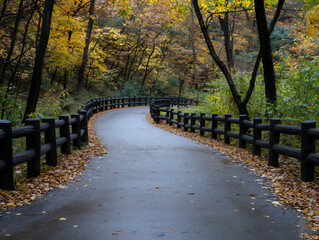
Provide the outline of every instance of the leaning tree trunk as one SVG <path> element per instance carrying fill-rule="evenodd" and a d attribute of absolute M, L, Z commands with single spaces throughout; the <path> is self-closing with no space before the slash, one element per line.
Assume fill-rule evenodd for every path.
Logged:
<path fill-rule="evenodd" d="M 84 81 L 84 75 L 88 60 L 88 56 L 89 46 L 91 40 L 91 36 L 93 27 L 93 18 L 94 12 L 95 0 L 90 0 L 89 18 L 87 30 L 86 35 L 85 45 L 83 53 L 82 62 L 79 70 L 79 74 L 77 86 L 77 91 L 81 91 L 84 87 L 85 82 Z"/>
<path fill-rule="evenodd" d="M 254 0 L 255 4 L 255 9 L 258 32 L 260 44 L 260 49 L 263 66 L 264 71 L 264 75 L 265 91 L 267 102 L 271 104 L 275 104 L 277 99 L 276 94 L 276 85 L 275 70 L 274 70 L 272 54 L 270 38 L 270 32 L 267 25 L 265 10 L 264 4 L 264 0 Z"/>
<path fill-rule="evenodd" d="M 52 15 L 54 4 L 54 0 L 46 0 L 45 2 L 41 32 L 39 43 L 37 48 L 31 83 L 31 87 L 30 88 L 23 120 L 23 123 L 29 115 L 33 112 L 35 112 L 41 86 L 41 81 L 44 62 L 45 54 L 49 38 L 51 22 Z"/>

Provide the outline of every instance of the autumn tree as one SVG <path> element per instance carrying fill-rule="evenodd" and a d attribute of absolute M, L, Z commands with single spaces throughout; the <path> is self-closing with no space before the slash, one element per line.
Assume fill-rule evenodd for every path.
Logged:
<path fill-rule="evenodd" d="M 229 7 L 229 3 L 226 1 L 223 3 L 215 6 L 215 12 L 210 13 L 205 22 L 197 0 L 193 0 L 194 8 L 207 46 L 212 57 L 225 77 L 233 97 L 235 103 L 240 113 L 248 115 L 247 104 L 254 88 L 257 72 L 261 58 L 268 64 L 266 69 L 268 71 L 271 67 L 272 63 L 270 41 L 262 39 L 261 50 L 256 60 L 249 89 L 243 99 L 240 94 L 233 80 L 231 73 L 224 62 L 217 53 L 214 45 L 212 41 L 208 30 L 213 16 L 216 15 L 223 14 L 239 10 L 233 10 Z M 279 0 L 275 14 L 269 27 L 267 25 L 259 23 L 264 19 L 265 21 L 265 12 L 263 12 L 258 9 L 259 5 L 257 7 L 258 14 L 256 14 L 257 21 L 259 24 L 259 34 L 260 38 L 264 38 L 262 34 L 266 32 L 269 39 L 270 33 L 272 32 L 280 14 L 284 1 Z M 265 90 L 267 99 L 271 102 L 275 102 L 275 84 L 274 71 L 271 73 L 266 72 L 267 79 L 265 82 Z M 248 10 L 244 8 L 253 6 L 250 1 L 245 1 L 240 4 L 244 10 Z M 209 12 L 210 3 L 204 4 L 204 8 Z M 231 62 L 230 57 L 227 56 L 228 66 Z M 224 34 L 225 38 L 229 37 Z M 263 2 L 261 6 L 265 6 Z M 221 22 L 221 18 L 218 19 Z M 231 3 L 230 7 L 232 7 Z M 264 43 L 268 43 L 268 45 Z"/>

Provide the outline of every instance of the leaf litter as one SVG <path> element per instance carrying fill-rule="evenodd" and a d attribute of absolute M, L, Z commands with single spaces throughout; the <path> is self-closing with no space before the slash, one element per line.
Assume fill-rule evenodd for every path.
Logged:
<path fill-rule="evenodd" d="M 257 179 L 256 182 L 266 188 L 273 192 L 276 197 L 275 201 L 270 201 L 274 206 L 278 207 L 287 208 L 288 206 L 303 214 L 307 221 L 306 227 L 311 229 L 313 232 L 312 234 L 304 232 L 300 237 L 310 239 L 319 239 L 319 234 L 317 234 L 319 227 L 319 184 L 315 182 L 305 182 L 300 179 L 300 163 L 296 160 L 284 156 L 280 156 L 280 167 L 278 168 L 268 166 L 268 156 L 264 155 L 258 156 L 254 155 L 247 149 L 243 149 L 236 146 L 225 144 L 222 142 L 208 137 L 202 136 L 196 133 L 186 132 L 183 129 L 163 123 L 158 124 L 152 119 L 150 114 L 148 114 L 147 119 L 152 125 L 180 136 L 182 136 L 218 150 L 223 154 L 231 158 L 233 163 L 243 163 L 242 165 L 258 176 L 265 178 L 267 180 Z M 250 196 L 254 196 L 252 193 Z"/>
<path fill-rule="evenodd" d="M 30 203 L 43 195 L 55 187 L 62 189 L 66 188 L 68 183 L 75 181 L 80 181 L 79 175 L 81 175 L 85 167 L 89 165 L 88 159 L 106 154 L 106 149 L 100 142 L 94 129 L 94 121 L 101 115 L 112 110 L 97 113 L 90 119 L 88 124 L 89 138 L 89 144 L 85 145 L 81 150 L 77 150 L 68 155 L 61 156 L 58 160 L 58 165 L 55 167 L 48 167 L 48 170 L 42 172 L 39 177 L 27 179 L 22 182 L 16 182 L 13 190 L 0 190 L 0 211 L 16 208 Z M 25 171 L 26 165 L 22 166 L 18 166 L 18 171 Z"/>

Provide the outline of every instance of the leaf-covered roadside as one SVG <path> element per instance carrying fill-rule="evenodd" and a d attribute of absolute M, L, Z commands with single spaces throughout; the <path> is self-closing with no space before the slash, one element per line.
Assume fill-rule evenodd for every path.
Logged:
<path fill-rule="evenodd" d="M 57 167 L 51 167 L 46 171 L 42 172 L 40 176 L 36 178 L 27 179 L 25 182 L 17 182 L 15 185 L 15 190 L 11 191 L 5 190 L 0 190 L 0 210 L 7 210 L 27 204 L 56 187 L 63 188 L 70 182 L 80 180 L 77 178 L 88 164 L 88 160 L 96 156 L 100 156 L 106 154 L 106 150 L 99 140 L 94 129 L 94 122 L 103 112 L 94 115 L 90 120 L 88 125 L 89 133 L 89 145 L 84 146 L 82 150 L 77 150 L 68 155 L 64 155 L 59 158 Z"/>
<path fill-rule="evenodd" d="M 311 228 L 314 233 L 313 234 L 303 233 L 301 237 L 309 239 L 319 239 L 319 235 L 317 233 L 319 229 L 319 184 L 314 182 L 304 182 L 300 180 L 300 164 L 292 159 L 281 157 L 280 160 L 280 167 L 278 168 L 268 166 L 267 156 L 253 156 L 249 150 L 236 147 L 231 145 L 227 145 L 222 142 L 185 131 L 181 128 L 177 128 L 174 126 L 170 126 L 167 124 L 156 124 L 149 114 L 147 117 L 148 121 L 155 126 L 178 135 L 194 140 L 197 142 L 214 148 L 233 159 L 233 162 L 245 163 L 242 165 L 257 175 L 261 177 L 265 178 L 266 182 L 258 181 L 258 182 L 271 190 L 277 198 L 273 203 L 277 208 L 278 206 L 285 208 L 288 206 L 293 208 L 297 211 L 303 213 L 307 221 L 306 227 Z"/>

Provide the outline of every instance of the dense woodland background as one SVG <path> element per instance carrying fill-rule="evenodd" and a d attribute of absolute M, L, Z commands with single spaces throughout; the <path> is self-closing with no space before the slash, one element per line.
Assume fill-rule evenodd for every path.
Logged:
<path fill-rule="evenodd" d="M 315 119 L 318 123 L 319 85 L 319 0 L 273 0 L 257 1 L 245 0 L 241 1 L 231 0 L 176 1 L 152 0 L 116 0 L 112 1 L 90 0 L 1 0 L 0 7 L 0 119 L 10 119 L 14 124 L 20 124 L 23 119 L 30 117 L 55 116 L 64 112 L 72 112 L 87 99 L 103 96 L 164 96 L 175 95 L 200 99 L 202 104 L 193 111 L 215 112 L 219 114 L 231 113 L 235 114 L 244 113 L 252 117 L 281 117 L 286 123 L 295 124 L 307 119 Z"/>

